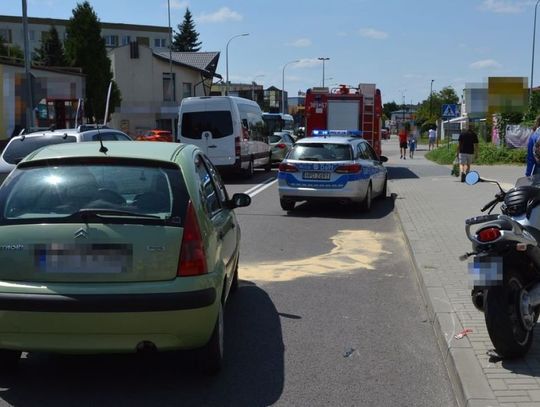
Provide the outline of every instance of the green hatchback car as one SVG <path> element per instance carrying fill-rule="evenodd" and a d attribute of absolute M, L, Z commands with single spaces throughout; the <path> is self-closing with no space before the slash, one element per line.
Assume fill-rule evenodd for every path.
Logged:
<path fill-rule="evenodd" d="M 151 350 L 201 349 L 203 368 L 209 374 L 220 370 L 223 354 L 223 312 L 229 293 L 237 289 L 240 231 L 233 209 L 249 205 L 251 200 L 247 194 L 236 194 L 230 199 L 217 171 L 203 153 L 195 146 L 172 143 L 117 142 L 111 143 L 78 143 L 49 146 L 33 152 L 22 161 L 0 187 L 0 371 L 16 367 L 22 351 L 70 353 L 76 354 L 141 352 Z"/>

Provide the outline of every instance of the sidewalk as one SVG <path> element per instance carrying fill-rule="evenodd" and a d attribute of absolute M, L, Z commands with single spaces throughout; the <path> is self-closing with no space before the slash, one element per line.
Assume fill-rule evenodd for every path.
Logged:
<path fill-rule="evenodd" d="M 540 406 L 540 328 L 535 328 L 535 340 L 527 357 L 521 360 L 508 362 L 491 359 L 485 352 L 493 348 L 486 329 L 483 314 L 474 308 L 471 302 L 466 262 L 459 261 L 458 256 L 470 250 L 471 246 L 464 233 L 464 219 L 480 214 L 480 208 L 493 198 L 498 189 L 494 184 L 482 183 L 472 186 L 459 182 L 459 179 L 450 175 L 451 166 L 440 166 L 423 158 L 428 146 L 421 146 L 414 159 L 400 160 L 397 138 L 393 137 L 382 144 L 383 154 L 389 157 L 387 165 L 390 174 L 389 191 L 397 195 L 395 202 L 398 215 L 412 251 L 420 282 L 435 330 L 460 406 L 467 407 L 493 406 L 510 407 Z M 482 177 L 496 179 L 507 185 L 514 184 L 516 179 L 524 175 L 524 166 L 472 166 Z M 458 341 L 453 337 L 466 328 L 474 331 Z"/>

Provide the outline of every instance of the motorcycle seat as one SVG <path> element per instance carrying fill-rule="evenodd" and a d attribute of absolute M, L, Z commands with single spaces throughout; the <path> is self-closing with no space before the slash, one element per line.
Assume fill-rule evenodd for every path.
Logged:
<path fill-rule="evenodd" d="M 526 213 L 540 202 L 540 188 L 530 185 L 525 186 L 520 186 L 510 190 L 506 194 L 504 201 L 505 206 L 504 213 L 511 216 L 518 216 Z"/>

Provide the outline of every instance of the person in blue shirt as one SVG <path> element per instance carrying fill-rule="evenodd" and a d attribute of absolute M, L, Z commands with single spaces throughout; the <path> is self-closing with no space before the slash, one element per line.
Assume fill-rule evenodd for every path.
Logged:
<path fill-rule="evenodd" d="M 534 146 L 536 142 L 540 136 L 540 116 L 538 116 L 535 121 L 535 124 L 533 128 L 534 132 L 529 138 L 528 142 L 527 155 L 527 162 L 525 175 L 528 176 L 540 173 L 540 163 L 537 163 L 534 156 Z"/>

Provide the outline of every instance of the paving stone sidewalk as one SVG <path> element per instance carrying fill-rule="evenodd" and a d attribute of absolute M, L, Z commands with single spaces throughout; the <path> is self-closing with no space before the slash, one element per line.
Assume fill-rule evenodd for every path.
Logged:
<path fill-rule="evenodd" d="M 497 189 L 495 184 L 483 183 L 472 186 L 459 182 L 459 179 L 450 175 L 450 166 L 437 165 L 424 158 L 427 146 L 420 146 L 413 159 L 400 160 L 397 137 L 382 143 L 383 154 L 389 157 L 387 165 L 392 178 L 389 182 L 389 192 L 395 194 L 396 209 L 413 254 L 421 286 L 432 317 L 436 334 L 461 406 L 473 407 L 482 406 L 520 407 L 540 406 L 540 328 L 535 329 L 535 340 L 527 357 L 521 360 L 511 362 L 495 360 L 485 353 L 493 348 L 485 326 L 484 315 L 473 307 L 470 298 L 470 290 L 466 262 L 459 261 L 458 257 L 472 248 L 464 233 L 464 219 L 480 214 L 480 208 L 495 196 Z M 523 176 L 524 168 L 520 166 L 472 166 L 482 177 L 499 180 L 506 186 L 513 184 L 517 178 Z M 473 332 L 458 340 L 453 337 L 466 328 Z"/>

